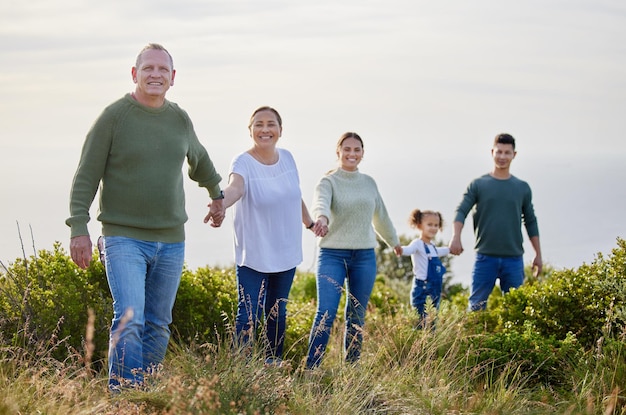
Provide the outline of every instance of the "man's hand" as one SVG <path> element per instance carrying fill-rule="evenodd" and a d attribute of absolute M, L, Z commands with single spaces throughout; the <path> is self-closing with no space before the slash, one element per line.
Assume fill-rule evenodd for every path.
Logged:
<path fill-rule="evenodd" d="M 70 243 L 70 251 L 72 260 L 81 268 L 84 269 L 88 268 L 91 262 L 92 258 L 92 243 L 89 235 L 83 235 L 71 238 Z"/>
<path fill-rule="evenodd" d="M 455 238 L 453 237 L 449 243 L 450 253 L 454 255 L 460 255 L 463 251 L 462 243 L 461 242 L 460 238 Z"/>
<path fill-rule="evenodd" d="M 463 251 L 463 247 L 461 241 L 461 234 L 464 224 L 458 220 L 453 223 L 454 230 L 453 231 L 452 237 L 449 244 L 450 253 L 454 255 L 460 255 Z"/>
<path fill-rule="evenodd" d="M 540 256 L 536 256 L 533 261 L 532 266 L 533 277 L 538 277 L 542 272 L 542 259 Z"/>

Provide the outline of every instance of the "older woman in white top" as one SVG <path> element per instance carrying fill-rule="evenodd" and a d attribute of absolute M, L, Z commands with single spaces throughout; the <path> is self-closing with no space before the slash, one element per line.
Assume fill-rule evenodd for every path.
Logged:
<path fill-rule="evenodd" d="M 278 112 L 270 107 L 259 107 L 252 115 L 249 126 L 250 135 L 254 142 L 252 148 L 234 158 L 231 165 L 228 185 L 224 190 L 224 204 L 226 208 L 234 205 L 235 254 L 238 291 L 238 309 L 236 319 L 237 346 L 244 348 L 250 345 L 262 317 L 265 316 L 266 363 L 279 363 L 282 356 L 286 324 L 286 303 L 297 265 L 302 262 L 302 224 L 313 231 L 315 225 L 302 198 L 297 167 L 290 151 L 275 147 L 282 133 L 282 120 Z"/>

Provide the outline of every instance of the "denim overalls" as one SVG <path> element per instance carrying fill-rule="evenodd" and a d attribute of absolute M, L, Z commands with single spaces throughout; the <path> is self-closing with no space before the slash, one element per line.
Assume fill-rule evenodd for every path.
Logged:
<path fill-rule="evenodd" d="M 412 304 L 417 310 L 422 321 L 426 318 L 425 308 L 427 297 L 430 296 L 434 307 L 438 309 L 440 301 L 443 282 L 443 276 L 446 270 L 438 256 L 432 256 L 427 244 L 424 241 L 424 246 L 428 259 L 427 275 L 426 280 L 421 280 L 414 276 L 412 292 L 411 291 Z M 435 254 L 437 252 L 435 247 Z"/>

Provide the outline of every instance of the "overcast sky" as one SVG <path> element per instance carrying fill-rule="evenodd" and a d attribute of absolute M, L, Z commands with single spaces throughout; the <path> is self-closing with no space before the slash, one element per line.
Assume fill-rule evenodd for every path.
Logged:
<path fill-rule="evenodd" d="M 32 254 L 30 226 L 38 249 L 50 249 L 56 239 L 68 247 L 68 192 L 85 134 L 105 106 L 134 88 L 129 72 L 140 49 L 148 42 L 162 43 L 173 55 L 177 76 L 167 98 L 180 104 L 191 116 L 199 135 L 225 179 L 232 156 L 251 146 L 246 124 L 253 109 L 264 104 L 276 107 L 284 118 L 284 133 L 280 145 L 292 151 L 299 164 L 303 194 L 307 203 L 318 178 L 335 164 L 334 144 L 343 131 L 354 130 L 364 138 L 366 154 L 361 169 L 375 178 L 401 234 L 412 234 L 405 220 L 414 207 L 440 209 L 450 225 L 454 209 L 471 178 L 490 170 L 489 147 L 495 134 L 505 131 L 517 137 L 519 154 L 511 169 L 533 187 L 545 258 L 557 267 L 574 267 L 615 246 L 615 237 L 626 237 L 626 221 L 623 216 L 626 147 L 624 140 L 626 105 L 626 3 L 617 0 L 523 1 L 319 0 L 122 1 L 32 0 L 0 3 L 0 194 L 0 260 L 6 263 L 21 255 L 16 223 L 20 223 L 28 254 Z M 232 228 L 228 222 L 219 231 L 202 226 L 207 195 L 188 182 L 188 262 L 192 267 L 232 263 Z M 458 258 L 458 273 L 465 273 L 472 260 L 472 230 L 464 231 L 465 254 Z M 305 234 L 305 269 L 310 267 L 315 251 L 312 238 Z M 89 228 L 95 236 L 100 230 L 94 218 Z M 448 241 L 451 225 L 441 235 Z"/>

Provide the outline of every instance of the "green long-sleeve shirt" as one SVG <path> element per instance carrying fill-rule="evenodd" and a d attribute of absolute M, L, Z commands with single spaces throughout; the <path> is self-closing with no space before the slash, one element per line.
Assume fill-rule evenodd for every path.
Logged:
<path fill-rule="evenodd" d="M 532 194 L 529 184 L 513 176 L 505 180 L 493 178 L 490 174 L 485 174 L 470 183 L 456 211 L 455 221 L 463 223 L 470 210 L 474 207 L 473 218 L 474 231 L 476 240 L 475 248 L 478 253 L 495 256 L 523 256 L 523 238 L 521 228 L 523 222 L 529 237 L 539 236 L 538 226 L 532 202 Z"/>
<path fill-rule="evenodd" d="M 124 236 L 142 240 L 172 243 L 184 241 L 184 224 L 187 220 L 183 184 L 182 165 L 187 158 L 189 177 L 208 190 L 212 197 L 217 197 L 220 191 L 219 184 L 221 179 L 207 153 L 197 138 L 190 118 L 177 104 L 167 101 L 159 108 L 147 107 L 134 100 L 129 93 L 106 108 L 91 128 L 86 138 L 71 190 L 70 203 L 70 217 L 65 221 L 71 228 L 71 236 L 88 235 L 89 210 L 99 186 L 100 192 L 98 220 L 102 222 L 104 235 Z"/>
<path fill-rule="evenodd" d="M 391 247 L 399 245 L 399 240 L 374 180 L 369 176 L 356 171 L 352 172 L 338 169 L 332 173 L 323 177 L 316 186 L 314 197 L 313 210 L 314 217 L 325 216 L 329 219 L 329 229 L 327 235 L 319 240 L 319 246 L 323 248 L 342 249 L 368 249 L 377 247 L 376 234 Z"/>

